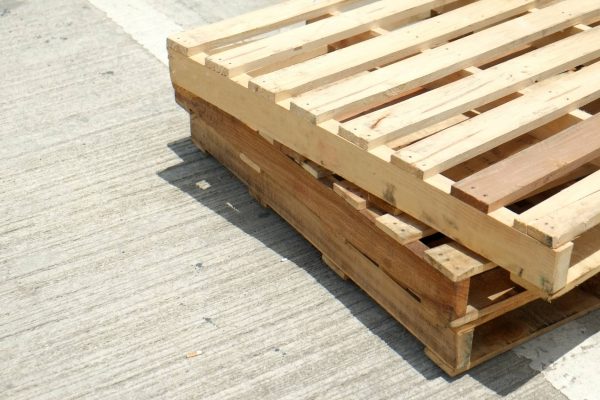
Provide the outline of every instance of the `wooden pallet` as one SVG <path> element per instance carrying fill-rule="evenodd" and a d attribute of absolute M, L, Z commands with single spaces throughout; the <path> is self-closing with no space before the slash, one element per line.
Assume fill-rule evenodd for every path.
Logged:
<path fill-rule="evenodd" d="M 257 200 L 280 214 L 322 253 L 324 262 L 343 278 L 353 280 L 425 345 L 427 355 L 450 375 L 455 375 L 550 329 L 600 307 L 600 281 L 596 279 L 577 288 L 551 304 L 538 299 L 538 292 L 524 289 L 511 281 L 507 271 L 493 265 L 482 265 L 483 261 L 455 242 L 437 233 L 376 198 L 370 196 L 277 142 L 270 142 L 236 119 L 181 88 L 176 87 L 177 100 L 191 115 L 192 139 L 197 146 L 215 157 L 243 181 Z"/>
<path fill-rule="evenodd" d="M 598 129 L 600 102 L 600 5 L 597 0 L 483 0 L 477 1 L 419 0 L 395 1 L 294 0 L 230 20 L 172 36 L 168 41 L 172 81 L 216 106 L 269 137 L 344 178 L 511 272 L 515 280 L 550 297 L 558 297 L 600 271 L 600 190 Z"/>

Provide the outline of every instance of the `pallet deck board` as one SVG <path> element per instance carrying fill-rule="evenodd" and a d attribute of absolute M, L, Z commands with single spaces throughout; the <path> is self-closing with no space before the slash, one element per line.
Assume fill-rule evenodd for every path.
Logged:
<path fill-rule="evenodd" d="M 600 115 L 596 115 L 564 130 L 542 142 L 535 144 L 454 184 L 451 193 L 487 213 L 516 201 L 524 195 L 530 193 L 546 184 L 563 176 L 600 156 Z"/>
<path fill-rule="evenodd" d="M 500 55 L 510 52 L 538 39 L 541 39 L 581 21 L 592 20 L 600 15 L 597 4 L 594 0 L 585 0 L 579 4 L 575 5 L 579 0 L 570 1 L 566 3 L 559 3 L 527 14 L 446 44 L 428 50 L 400 62 L 385 66 L 372 73 L 352 76 L 333 84 L 299 95 L 297 99 L 292 99 L 292 110 L 312 121 L 318 123 L 328 119 L 347 116 L 392 101 L 401 94 L 429 83 L 465 68 L 492 60 Z"/>
<path fill-rule="evenodd" d="M 317 2 L 313 0 L 292 0 L 236 17 L 228 19 L 206 26 L 174 34 L 169 37 L 168 44 L 169 49 L 188 56 L 194 55 L 214 47 L 222 46 L 273 30 L 291 24 L 325 15 L 338 10 L 340 6 L 349 5 L 359 0 L 321 0 Z"/>
<path fill-rule="evenodd" d="M 342 135 L 352 141 L 356 137 L 360 140 L 355 143 L 369 148 L 389 141 L 406 134 L 444 120 L 454 115 L 474 109 L 515 92 L 529 85 L 600 57 L 600 51 L 597 44 L 600 40 L 600 29 L 593 28 L 509 60 L 484 70 L 480 70 L 472 75 L 398 104 L 361 117 L 341 126 Z"/>
<path fill-rule="evenodd" d="M 397 105 L 391 114 L 387 108 L 381 111 L 388 113 L 385 124 L 395 127 L 394 136 L 384 141 L 392 140 L 398 135 L 425 127 L 442 121 L 455 115 L 483 106 L 528 86 L 533 82 L 539 81 L 575 67 L 590 60 L 600 57 L 600 50 L 596 44 L 600 39 L 600 29 L 595 28 L 580 35 L 575 35 L 484 70 L 480 70 L 467 77 L 436 89 Z M 411 159 L 411 146 L 399 151 L 397 156 L 410 165 L 418 165 L 419 159 Z M 378 126 L 385 132 L 385 128 L 382 123 Z M 381 133 L 380 140 L 381 136 L 389 133 Z"/>
<path fill-rule="evenodd" d="M 387 233 L 400 243 L 404 245 L 415 241 L 424 237 L 432 234 L 435 232 L 432 228 L 405 214 L 397 215 L 383 214 L 375 219 L 376 225 Z"/>
<path fill-rule="evenodd" d="M 519 225 L 525 229 L 528 235 L 536 237 L 541 241 L 554 248 L 573 240 L 578 236 L 600 223 L 600 170 L 573 184 L 547 200 L 539 204 L 522 214 L 517 220 Z M 594 134 L 598 135 L 597 129 Z"/>
<path fill-rule="evenodd" d="M 466 279 L 479 273 L 484 272 L 495 267 L 495 264 L 470 251 L 457 243 L 449 243 L 429 249 L 425 253 L 425 257 L 431 264 L 442 272 L 446 277 L 455 282 Z"/>
<path fill-rule="evenodd" d="M 499 106 L 400 150 L 393 156 L 392 161 L 397 165 L 405 168 L 419 177 L 426 178 L 446 170 L 496 147 L 545 124 L 576 108 L 600 97 L 600 86 L 585 84 L 600 75 L 600 62 L 576 72 L 563 74 L 553 79 L 545 80 L 530 87 L 527 93 Z M 600 42 L 600 27 L 595 32 Z M 600 50 L 596 51 L 600 56 Z"/>
<path fill-rule="evenodd" d="M 190 53 L 170 47 L 171 76 L 174 83 L 211 103 L 318 166 L 355 185 L 374 199 L 382 199 L 398 215 L 407 215 L 506 270 L 550 299 L 593 275 L 596 270 L 596 254 L 578 250 L 578 235 L 584 236 L 593 225 L 582 223 L 571 233 L 551 243 L 530 229 L 520 230 L 517 222 L 539 203 L 550 200 L 557 189 L 568 189 L 578 179 L 584 179 L 598 169 L 598 160 L 591 160 L 563 177 L 521 193 L 516 200 L 484 211 L 453 195 L 452 187 L 459 182 L 487 167 L 544 142 L 568 126 L 585 121 L 598 113 L 600 43 L 597 39 L 600 5 L 594 0 L 529 1 L 507 0 L 494 16 L 483 5 L 496 3 L 492 0 L 445 2 L 416 1 L 404 4 L 373 0 L 351 8 L 340 7 L 334 12 L 324 11 L 328 6 L 337 7 L 340 2 L 323 2 L 323 7 L 305 18 L 306 26 L 275 25 L 286 30 L 249 42 L 233 39 L 199 51 L 197 46 L 189 46 Z M 377 141 L 364 144 L 348 141 L 353 126 L 386 130 Z M 412 104 L 414 117 L 406 128 L 378 116 Z M 408 163 L 399 157 L 420 148 L 427 166 Z M 461 18 L 474 10 L 480 10 L 469 33 Z M 389 212 L 375 213 L 367 207 L 362 211 L 374 220 Z M 600 238 L 587 238 L 590 245 L 600 250 Z M 423 32 L 424 37 L 411 39 L 408 32 Z M 358 17 L 361 9 L 376 12 Z M 395 26 L 383 26 L 383 21 L 395 21 Z M 403 5 L 412 10 L 406 14 L 399 10 Z M 413 18 L 404 25 L 400 16 Z M 408 118 L 410 113 L 401 113 L 397 119 Z M 574 255 L 588 253 L 582 260 Z M 595 214 L 587 219 L 595 224 Z M 298 46 L 305 39 L 307 46 Z"/>
<path fill-rule="evenodd" d="M 496 23 L 506 18 L 520 13 L 534 6 L 537 1 L 531 0 L 484 0 L 432 18 L 435 22 L 433 30 L 429 20 L 421 21 L 377 37 L 371 40 L 361 42 L 307 61 L 260 76 L 251 80 L 249 86 L 253 90 L 276 101 L 295 95 L 334 81 L 341 76 L 346 76 L 403 58 L 421 50 L 425 46 L 430 47 L 456 37 Z"/>

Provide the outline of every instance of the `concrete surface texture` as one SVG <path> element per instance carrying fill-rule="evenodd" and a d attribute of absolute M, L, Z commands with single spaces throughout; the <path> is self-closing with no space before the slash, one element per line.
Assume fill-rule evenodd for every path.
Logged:
<path fill-rule="evenodd" d="M 600 312 L 590 315 L 505 354 L 457 378 L 449 380 L 423 353 L 421 344 L 352 284 L 343 281 L 321 263 L 319 254 L 275 214 L 258 206 L 239 182 L 214 160 L 198 152 L 190 142 L 187 115 L 175 105 L 164 56 L 164 37 L 169 30 L 208 23 L 276 1 L 133 0 L 0 0 L 0 279 L 0 399 L 138 398 L 189 399 L 388 399 L 514 398 L 519 399 L 599 399 L 592 382 L 598 382 Z"/>

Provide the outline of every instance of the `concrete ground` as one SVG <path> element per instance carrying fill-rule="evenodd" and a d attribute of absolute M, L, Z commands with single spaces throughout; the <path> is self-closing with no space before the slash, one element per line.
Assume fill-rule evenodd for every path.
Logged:
<path fill-rule="evenodd" d="M 599 311 L 509 352 L 457 378 L 449 379 L 423 355 L 421 344 L 352 284 L 342 281 L 321 263 L 319 254 L 275 214 L 258 206 L 239 182 L 214 160 L 196 151 L 189 139 L 187 115 L 175 105 L 165 62 L 164 37 L 170 31 L 208 23 L 276 1 L 272 0 L 230 1 L 204 0 L 0 0 L 0 325 L 0 399 L 136 398 L 201 399 L 388 399 L 512 398 L 517 399 L 600 399 L 592 384 L 600 373 L 600 315 Z"/>

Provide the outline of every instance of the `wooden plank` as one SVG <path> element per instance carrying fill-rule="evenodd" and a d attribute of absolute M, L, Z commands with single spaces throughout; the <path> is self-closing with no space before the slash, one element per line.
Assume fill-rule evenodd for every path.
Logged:
<path fill-rule="evenodd" d="M 402 94 L 467 67 L 489 61 L 515 50 L 526 44 L 567 28 L 579 22 L 590 20 L 600 16 L 600 11 L 595 0 L 566 0 L 473 34 L 363 75 L 359 75 L 303 94 L 294 99 L 291 104 L 291 110 L 314 123 L 318 123 L 333 118 L 345 118 L 389 102 L 401 96 Z"/>
<path fill-rule="evenodd" d="M 381 229 L 402 245 L 408 244 L 435 233 L 435 230 L 405 214 L 396 215 L 384 214 L 375 219 L 375 224 Z"/>
<path fill-rule="evenodd" d="M 313 59 L 306 62 L 294 65 L 253 79 L 248 86 L 252 89 L 276 102 L 283 99 L 368 69 L 386 64 L 413 54 L 425 48 L 433 46 L 468 33 L 496 23 L 525 11 L 536 4 L 536 0 L 483 0 L 447 13 L 399 29 L 395 31 Z"/>
<path fill-rule="evenodd" d="M 315 125 L 280 106 L 256 95 L 238 84 L 202 66 L 202 57 L 187 58 L 172 52 L 170 60 L 171 78 L 176 86 L 183 87 L 250 125 L 292 148 L 315 162 L 353 182 L 359 182 L 363 189 L 383 199 L 433 228 L 458 241 L 479 254 L 513 272 L 519 274 L 543 291 L 554 292 L 565 284 L 571 248 L 566 247 L 553 251 L 534 239 L 512 228 L 512 219 L 490 217 L 450 195 L 450 186 L 439 188 L 420 180 L 389 163 L 389 158 L 366 152 L 335 134 L 338 126 Z"/>
<path fill-rule="evenodd" d="M 600 97 L 600 84 L 596 83 L 596 78 L 600 72 L 600 63 L 595 63 L 576 72 L 560 75 L 529 87 L 526 94 L 466 121 L 444 130 L 400 150 L 392 158 L 392 163 L 421 178 L 425 178 L 435 175 L 496 147 L 549 122 L 595 99 Z"/>
<path fill-rule="evenodd" d="M 284 2 L 212 24 L 172 35 L 167 40 L 169 50 L 178 52 L 184 55 L 192 56 L 213 47 L 222 46 L 232 43 L 295 23 L 335 12 L 341 6 L 351 5 L 359 0 L 289 0 Z"/>
<path fill-rule="evenodd" d="M 579 235 L 600 223 L 600 170 L 577 182 L 520 215 L 515 222 L 519 229 L 525 230 L 527 234 L 554 248 L 558 247 L 574 239 Z"/>
<path fill-rule="evenodd" d="M 426 261 L 445 275 L 449 279 L 455 282 L 463 280 L 496 267 L 495 264 L 471 251 L 455 242 L 453 242 L 431 248 L 425 251 L 425 257 Z"/>
<path fill-rule="evenodd" d="M 328 176 L 332 174 L 331 171 L 328 170 L 313 162 L 309 160 L 305 160 L 301 165 L 310 175 L 317 179 L 320 179 L 324 177 Z"/>
<path fill-rule="evenodd" d="M 466 315 L 455 320 L 450 323 L 451 327 L 467 331 L 481 325 L 510 311 L 518 308 L 539 298 L 539 294 L 535 292 L 527 290 L 514 295 L 505 300 L 495 303 L 480 309 L 471 309 Z"/>
<path fill-rule="evenodd" d="M 321 20 L 241 46 L 208 57 L 206 66 L 226 76 L 233 76 L 253 70 L 269 64 L 275 63 L 322 46 L 362 33 L 380 25 L 408 18 L 430 9 L 434 6 L 447 3 L 452 0 L 407 0 L 400 2 L 396 0 L 382 0 Z"/>
<path fill-rule="evenodd" d="M 365 148 L 369 148 L 409 134 L 453 116 L 490 103 L 513 93 L 532 84 L 600 57 L 600 27 L 561 40 L 474 74 L 404 101 L 358 118 L 342 125 L 340 132 L 342 136 Z"/>
<path fill-rule="evenodd" d="M 568 174 L 575 169 L 600 156 L 600 113 L 583 121 L 547 139 L 521 151 L 456 183 L 452 187 L 452 195 L 487 213 L 515 201 L 555 180 Z"/>
<path fill-rule="evenodd" d="M 557 298 L 564 295 L 577 286 L 578 286 L 600 273 L 600 225 L 597 226 L 587 231 L 574 241 L 574 247 L 572 259 L 572 264 L 568 272 L 567 284 L 559 291 L 553 294 L 549 299 Z"/>
<path fill-rule="evenodd" d="M 339 195 L 354 208 L 357 210 L 362 210 L 366 208 L 367 204 L 366 198 L 362 196 L 360 191 L 357 186 L 347 181 L 341 181 L 333 184 L 333 191 Z"/>

